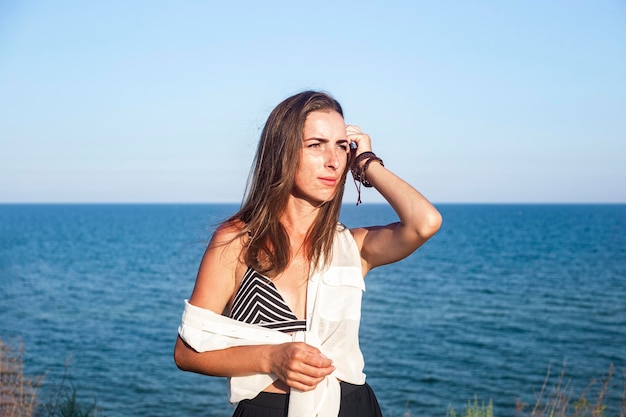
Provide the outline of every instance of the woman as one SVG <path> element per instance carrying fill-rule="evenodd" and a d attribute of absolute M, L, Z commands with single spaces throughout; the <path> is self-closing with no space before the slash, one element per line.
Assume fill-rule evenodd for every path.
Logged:
<path fill-rule="evenodd" d="M 381 415 L 375 396 L 365 381 L 362 356 L 358 344 L 358 331 L 364 277 L 372 268 L 404 259 L 440 229 L 441 215 L 418 191 L 388 170 L 372 151 L 370 137 L 355 126 L 345 126 L 341 104 L 325 93 L 306 91 L 286 99 L 272 111 L 262 132 L 246 198 L 240 210 L 216 230 L 202 260 L 193 292 L 186 306 L 175 349 L 175 362 L 180 369 L 215 376 L 229 376 L 230 400 L 238 403 L 235 416 L 376 416 Z M 399 222 L 387 225 L 349 229 L 338 223 L 346 177 L 349 170 L 360 184 L 376 188 L 398 214 Z"/>

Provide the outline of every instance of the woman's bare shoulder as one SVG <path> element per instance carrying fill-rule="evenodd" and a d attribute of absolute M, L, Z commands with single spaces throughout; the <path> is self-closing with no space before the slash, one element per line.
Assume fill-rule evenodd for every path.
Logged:
<path fill-rule="evenodd" d="M 212 310 L 218 313 L 222 312 L 228 303 L 235 289 L 237 276 L 242 275 L 243 261 L 242 256 L 247 235 L 242 224 L 235 222 L 227 222 L 222 224 L 216 229 L 201 261 L 195 285 L 190 301 L 194 305 Z"/>
<path fill-rule="evenodd" d="M 212 236 L 209 248 L 221 246 L 239 246 L 244 244 L 244 240 L 248 237 L 245 231 L 245 224 L 237 219 L 232 221 L 227 221 L 219 225 Z"/>

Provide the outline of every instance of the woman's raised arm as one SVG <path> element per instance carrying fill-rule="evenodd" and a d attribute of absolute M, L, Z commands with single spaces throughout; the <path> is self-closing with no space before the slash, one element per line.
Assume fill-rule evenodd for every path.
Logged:
<path fill-rule="evenodd" d="M 365 172 L 366 180 L 383 196 L 396 212 L 399 218 L 399 222 L 386 225 L 353 229 L 353 233 L 360 249 L 363 265 L 364 273 L 375 267 L 400 260 L 411 254 L 439 230 L 442 220 L 440 213 L 422 194 L 409 184 L 386 168 L 376 160 L 371 160 Z M 357 126 L 347 126 L 348 140 L 357 143 L 357 155 L 367 151 L 371 152 L 371 139 L 367 134 L 363 134 Z M 368 158 L 360 162 L 358 169 L 362 169 Z"/>

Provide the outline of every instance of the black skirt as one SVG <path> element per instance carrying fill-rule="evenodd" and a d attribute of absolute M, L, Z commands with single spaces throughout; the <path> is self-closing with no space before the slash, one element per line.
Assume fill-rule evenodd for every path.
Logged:
<path fill-rule="evenodd" d="M 374 393 L 368 384 L 360 385 L 355 385 L 344 382 L 340 382 L 341 390 L 341 401 L 339 417 L 382 417 L 382 413 L 379 405 Z M 289 394 L 271 393 L 261 392 L 254 399 L 240 401 L 232 417 L 286 417 L 288 412 Z"/>

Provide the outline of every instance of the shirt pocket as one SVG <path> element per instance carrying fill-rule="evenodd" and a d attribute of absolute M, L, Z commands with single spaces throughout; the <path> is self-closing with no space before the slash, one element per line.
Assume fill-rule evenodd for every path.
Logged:
<path fill-rule="evenodd" d="M 360 320 L 362 292 L 365 290 L 365 285 L 364 280 L 361 274 L 361 269 L 357 267 L 334 267 L 322 276 L 322 283 L 319 314 L 323 319 L 335 321 L 347 319 Z"/>

